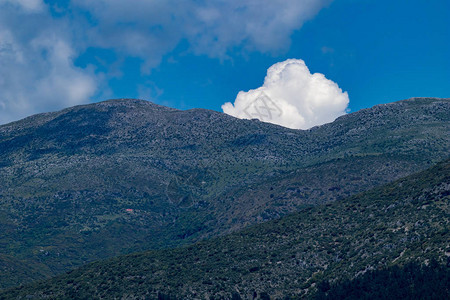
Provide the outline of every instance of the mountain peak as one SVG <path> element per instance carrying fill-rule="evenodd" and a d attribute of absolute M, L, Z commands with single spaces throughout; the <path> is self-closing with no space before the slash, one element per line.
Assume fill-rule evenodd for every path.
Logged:
<path fill-rule="evenodd" d="M 150 101 L 141 99 L 125 98 L 121 98 L 117 99 L 111 99 L 92 104 L 83 105 L 82 107 L 91 106 L 103 107 L 108 108 L 112 108 L 116 107 L 117 108 L 121 107 L 126 108 L 142 108 L 158 110 L 163 111 L 163 110 L 168 111 L 177 111 L 177 109 L 168 107 L 167 106 L 159 105 Z"/>

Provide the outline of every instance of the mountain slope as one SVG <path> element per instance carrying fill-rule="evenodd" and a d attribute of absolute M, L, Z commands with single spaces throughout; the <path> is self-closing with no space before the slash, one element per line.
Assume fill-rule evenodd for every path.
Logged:
<path fill-rule="evenodd" d="M 91 299 L 112 298 L 139 299 L 156 298 L 158 294 L 171 295 L 183 299 L 214 299 L 222 297 L 229 299 L 236 293 L 246 299 L 266 293 L 275 298 L 312 296 L 317 283 L 327 280 L 332 281 L 351 278 L 370 270 L 413 262 L 420 264 L 434 259 L 444 264 L 450 251 L 450 159 L 430 169 L 395 182 L 336 202 L 306 208 L 298 213 L 251 227 L 227 236 L 201 242 L 191 246 L 170 250 L 153 251 L 120 257 L 93 263 L 53 279 L 0 293 L 0 297 L 10 298 L 23 297 L 56 298 L 87 297 Z"/>
<path fill-rule="evenodd" d="M 449 257 L 447 265 L 439 265 L 436 260 L 431 260 L 428 265 L 421 265 L 414 263 L 409 263 L 401 267 L 395 266 L 378 270 L 371 270 L 352 280 L 348 280 L 331 285 L 326 281 L 321 282 L 318 286 L 319 291 L 316 296 L 317 300 L 321 300 L 330 299 L 334 300 L 347 299 L 365 299 L 369 300 L 378 299 L 435 299 L 437 300 L 450 298 L 450 259 Z"/>
<path fill-rule="evenodd" d="M 331 202 L 421 170 L 448 156 L 450 147 L 450 99 L 415 98 L 390 104 L 377 106 L 338 118 L 335 122 L 307 130 L 293 130 L 258 121 L 242 120 L 217 112 L 200 109 L 181 111 L 157 105 L 146 101 L 123 99 L 70 108 L 59 112 L 38 115 L 0 127 L 0 250 L 8 259 L 0 258 L 5 271 L 0 274 L 0 288 L 39 278 L 32 270 L 40 270 L 42 277 L 63 272 L 93 260 L 143 250 L 177 246 L 237 230 L 245 226 L 272 219 L 297 211 L 307 205 Z M 29 275 L 18 276 L 22 264 L 30 266 Z"/>

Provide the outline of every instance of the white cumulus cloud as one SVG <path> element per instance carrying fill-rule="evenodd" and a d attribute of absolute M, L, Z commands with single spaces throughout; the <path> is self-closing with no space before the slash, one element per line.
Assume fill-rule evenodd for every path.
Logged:
<path fill-rule="evenodd" d="M 246 92 L 242 91 L 237 94 L 234 104 L 228 102 L 221 106 L 224 112 L 238 118 L 251 119 L 255 118 L 264 121 L 295 129 L 308 129 L 314 126 L 331 122 L 345 113 L 349 103 L 349 98 L 347 92 L 343 92 L 336 83 L 328 79 L 322 73 L 311 73 L 303 60 L 297 59 L 289 59 L 275 64 L 268 69 L 263 86 Z"/>

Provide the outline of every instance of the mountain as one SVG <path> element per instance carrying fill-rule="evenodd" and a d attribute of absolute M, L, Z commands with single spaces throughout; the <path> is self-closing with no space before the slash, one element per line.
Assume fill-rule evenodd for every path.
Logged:
<path fill-rule="evenodd" d="M 307 207 L 297 213 L 250 227 L 229 235 L 170 250 L 158 250 L 118 257 L 93 263 L 52 279 L 13 289 L 0 293 L 0 298 L 49 298 L 66 299 L 75 297 L 79 299 L 193 299 L 263 299 L 269 296 L 273 299 L 314 297 L 317 287 L 323 288 L 323 282 L 333 282 L 356 278 L 368 286 L 365 275 L 368 271 L 406 265 L 406 269 L 412 270 L 410 263 L 419 266 L 419 272 L 407 276 L 423 276 L 420 265 L 429 264 L 437 274 L 449 275 L 444 265 L 450 252 L 450 159 L 427 170 L 381 187 L 335 202 Z M 394 281 L 384 281 L 384 291 L 393 287 Z M 339 294 L 334 285 L 329 293 Z M 379 276 L 373 276 L 375 283 L 379 283 Z M 395 270 L 388 274 L 399 274 Z"/>
<path fill-rule="evenodd" d="M 329 203 L 421 170 L 448 157 L 450 146 L 450 99 L 414 98 L 394 103 L 380 105 L 343 116 L 332 123 L 306 130 L 294 130 L 254 120 L 242 120 L 217 112 L 201 109 L 182 111 L 157 105 L 147 101 L 127 99 L 112 100 L 29 117 L 0 127 L 0 287 L 7 287 L 61 273 L 94 260 L 139 251 L 187 245 L 199 240 L 229 233 L 250 225 L 277 218 L 313 205 Z"/>

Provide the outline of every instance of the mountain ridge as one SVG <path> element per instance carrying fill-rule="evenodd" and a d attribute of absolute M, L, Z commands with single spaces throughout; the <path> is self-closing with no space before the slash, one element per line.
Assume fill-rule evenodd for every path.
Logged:
<path fill-rule="evenodd" d="M 109 101 L 67 109 L 53 114 L 47 114 L 0 126 L 0 207 L 2 240 L 0 250 L 6 255 L 42 272 L 42 277 L 58 274 L 93 260 L 143 250 L 178 246 L 241 229 L 246 226 L 280 217 L 308 206 L 335 201 L 426 168 L 432 164 L 447 157 L 450 146 L 450 99 L 419 98 L 381 106 L 342 116 L 334 122 L 307 130 L 295 130 L 258 121 L 242 120 L 216 112 L 202 109 L 181 111 L 138 100 Z M 23 278 L 5 283 L 15 271 L 5 258 L 5 271 L 0 279 L 0 288 L 37 278 Z"/>
<path fill-rule="evenodd" d="M 76 109 L 97 106 L 102 106 L 107 107 L 113 104 L 119 104 L 116 106 L 130 106 L 124 104 L 143 104 L 164 110 L 166 109 L 172 111 L 184 112 L 191 111 L 205 111 L 217 113 L 228 116 L 232 118 L 237 118 L 214 110 L 202 108 L 194 108 L 183 110 L 181 110 L 158 104 L 154 102 L 147 100 L 135 98 L 115 98 L 92 103 L 82 104 L 70 107 L 64 108 L 60 110 L 49 112 L 37 113 L 18 120 L 3 124 L 0 124 L 0 127 L 7 126 L 22 122 L 27 122 L 31 119 L 33 121 L 41 117 L 44 117 L 52 115 L 57 115 Z M 368 108 L 363 108 L 357 111 L 348 113 L 338 117 L 334 121 L 312 127 L 319 127 L 333 122 L 350 114 L 361 112 L 375 108 L 388 106 L 394 104 L 398 104 L 430 100 L 433 101 L 448 101 L 450 98 L 426 97 L 414 97 L 400 100 L 394 102 L 378 104 Z M 280 125 L 269 123 L 273 125 L 289 129 Z M 265 123 L 269 122 L 264 122 L 257 119 L 251 119 Z M 302 131 L 303 129 L 291 129 L 294 130 L 298 130 Z M 311 129 L 304 129 L 309 130 Z"/>

